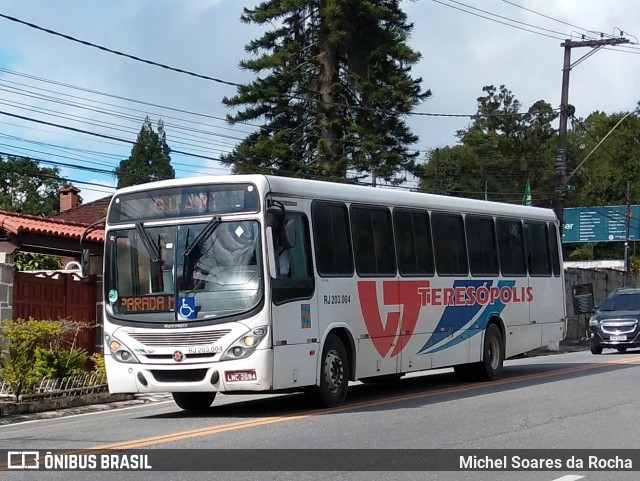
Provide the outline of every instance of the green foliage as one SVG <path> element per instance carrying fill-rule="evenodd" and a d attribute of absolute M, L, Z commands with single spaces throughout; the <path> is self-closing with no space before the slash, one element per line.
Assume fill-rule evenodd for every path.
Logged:
<path fill-rule="evenodd" d="M 60 259 L 56 256 L 32 253 L 30 252 L 17 252 L 14 257 L 14 264 L 16 269 L 20 271 L 51 270 L 55 270 L 60 268 Z"/>
<path fill-rule="evenodd" d="M 420 54 L 409 47 L 407 41 L 413 27 L 407 20 L 398 0 L 290 0 L 266 0 L 253 9 L 245 8 L 241 20 L 247 23 L 276 26 L 248 44 L 245 50 L 254 57 L 240 63 L 240 67 L 260 77 L 249 84 L 240 86 L 235 96 L 222 99 L 225 106 L 245 108 L 228 117 L 229 122 L 263 121 L 262 126 L 250 135 L 231 153 L 221 158 L 238 173 L 279 171 L 284 174 L 312 175 L 332 179 L 345 179 L 348 169 L 357 172 L 356 177 L 371 176 L 398 183 L 406 171 L 412 171 L 417 153 L 408 147 L 418 140 L 405 123 L 404 116 L 431 94 L 421 90 L 421 78 L 412 78 L 409 71 L 420 59 Z"/>
<path fill-rule="evenodd" d="M 30 319 L 4 320 L 0 326 L 0 344 L 2 348 L 2 354 L 0 358 L 0 364 L 3 380 L 11 385 L 13 390 L 16 395 L 32 390 L 42 378 L 39 369 L 36 365 L 36 353 L 38 349 L 45 349 L 60 335 L 62 330 L 59 322 Z"/>
<path fill-rule="evenodd" d="M 106 371 L 104 355 L 100 353 L 93 353 L 90 359 L 94 366 L 94 371 L 101 377 L 106 375 Z"/>
<path fill-rule="evenodd" d="M 637 115 L 631 115 L 622 120 L 626 113 L 616 113 L 609 115 L 602 112 L 593 112 L 585 119 L 576 119 L 568 140 L 574 147 L 574 159 L 569 166 L 569 173 L 573 172 L 585 157 L 592 153 L 570 180 L 569 184 L 573 187 L 567 199 L 568 206 L 596 205 L 626 205 L 627 189 L 627 181 L 631 181 L 632 204 L 640 204 L 640 164 L 639 160 L 640 144 L 640 120 Z M 607 134 L 611 134 L 594 150 L 596 146 Z"/>
<path fill-rule="evenodd" d="M 56 167 L 42 167 L 36 162 L 28 158 L 11 156 L 5 157 L 0 156 L 0 210 L 36 215 L 43 215 L 47 216 L 58 212 L 59 204 L 59 188 L 64 185 L 64 180 L 60 176 L 60 170 Z"/>
<path fill-rule="evenodd" d="M 82 328 L 90 327 L 85 323 L 67 320 L 37 320 L 29 317 L 29 319 L 3 320 L 0 330 L 0 344 L 2 348 L 0 359 L 3 380 L 9 383 L 16 395 L 33 390 L 44 376 L 57 378 L 75 375 L 83 371 L 88 358 L 87 351 L 75 347 L 77 335 Z"/>
<path fill-rule="evenodd" d="M 85 349 L 59 350 L 57 353 L 50 349 L 36 348 L 35 355 L 35 369 L 40 378 L 47 377 L 53 379 L 63 378 L 73 376 L 84 372 L 85 365 L 88 359 L 88 354 Z"/>
<path fill-rule="evenodd" d="M 118 188 L 162 180 L 175 178 L 175 172 L 171 164 L 170 149 L 166 141 L 166 136 L 162 119 L 157 122 L 157 133 L 153 128 L 149 117 L 147 117 L 138 135 L 136 142 L 132 148 L 130 158 L 121 161 L 115 171 L 118 181 L 117 186 Z"/>
<path fill-rule="evenodd" d="M 490 200 L 516 203 L 520 202 L 528 179 L 531 183 L 534 206 L 550 206 L 554 184 L 554 170 L 557 142 L 557 135 L 551 124 L 557 116 L 550 105 L 543 101 L 537 101 L 525 112 L 521 112 L 521 104 L 503 84 L 498 88 L 491 85 L 483 88 L 485 95 L 478 98 L 478 108 L 470 127 L 456 132 L 461 144 L 433 150 L 428 154 L 427 161 L 420 173 L 422 189 L 432 192 L 480 199 L 486 197 Z"/>
<path fill-rule="evenodd" d="M 593 260 L 593 244 L 585 243 L 571 249 L 566 257 L 571 260 L 574 261 Z"/>

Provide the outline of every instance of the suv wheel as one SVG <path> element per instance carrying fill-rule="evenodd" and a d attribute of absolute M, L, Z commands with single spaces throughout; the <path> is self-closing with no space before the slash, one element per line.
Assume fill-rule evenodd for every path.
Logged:
<path fill-rule="evenodd" d="M 591 353 L 595 355 L 599 355 L 602 354 L 603 349 L 601 346 L 597 346 L 591 345 L 590 348 Z"/>

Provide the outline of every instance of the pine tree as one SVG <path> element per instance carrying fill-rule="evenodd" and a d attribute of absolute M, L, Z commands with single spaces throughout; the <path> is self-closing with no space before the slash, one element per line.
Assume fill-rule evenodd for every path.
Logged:
<path fill-rule="evenodd" d="M 242 21 L 259 25 L 272 24 L 278 26 L 246 45 L 246 51 L 256 57 L 241 62 L 240 67 L 255 73 L 259 78 L 248 84 L 240 86 L 236 95 L 222 100 L 229 107 L 244 106 L 244 110 L 228 116 L 230 123 L 262 121 L 261 127 L 251 134 L 231 153 L 222 158 L 224 164 L 232 166 L 235 172 L 264 172 L 279 171 L 285 175 L 298 174 L 338 179 L 347 177 L 347 171 L 398 182 L 398 175 L 411 168 L 417 153 L 410 151 L 409 146 L 418 140 L 403 119 L 416 105 L 431 94 L 420 89 L 421 79 L 413 79 L 410 74 L 411 67 L 419 61 L 421 55 L 407 46 L 406 42 L 412 29 L 399 5 L 399 0 L 266 0 L 253 9 L 244 9 Z"/>
<path fill-rule="evenodd" d="M 159 120 L 157 124 L 157 133 L 153 128 L 150 120 L 147 116 L 133 146 L 129 158 L 121 161 L 115 172 L 118 181 L 117 186 L 118 188 L 166 179 L 175 178 L 175 172 L 170 163 L 170 149 L 166 141 L 166 135 L 163 122 Z"/>

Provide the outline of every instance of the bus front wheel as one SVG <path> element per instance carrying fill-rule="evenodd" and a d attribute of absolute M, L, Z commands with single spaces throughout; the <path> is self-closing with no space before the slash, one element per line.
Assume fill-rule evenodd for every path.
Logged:
<path fill-rule="evenodd" d="M 171 394 L 177 406 L 184 410 L 190 411 L 193 410 L 200 410 L 209 408 L 215 399 L 216 392 L 175 392 Z"/>
<path fill-rule="evenodd" d="M 318 407 L 334 407 L 340 405 L 346 397 L 349 379 L 349 362 L 346 350 L 340 338 L 334 334 L 330 334 L 327 338 L 322 353 L 321 362 L 320 377 L 318 385 L 306 387 L 304 391 L 307 398 L 311 403 Z"/>

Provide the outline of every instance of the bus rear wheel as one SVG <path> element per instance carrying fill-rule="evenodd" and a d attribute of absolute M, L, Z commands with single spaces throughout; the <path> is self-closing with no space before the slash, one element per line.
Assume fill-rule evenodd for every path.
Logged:
<path fill-rule="evenodd" d="M 200 410 L 209 408 L 215 399 L 216 392 L 175 392 L 171 394 L 177 406 L 184 410 L 190 411 L 193 410 Z"/>
<path fill-rule="evenodd" d="M 501 332 L 497 325 L 492 324 L 487 327 L 484 340 L 482 361 L 475 363 L 454 366 L 455 376 L 462 381 L 488 381 L 498 379 L 502 374 L 505 355 L 505 347 Z"/>
<path fill-rule="evenodd" d="M 349 378 L 349 362 L 346 350 L 340 338 L 334 334 L 330 334 L 327 338 L 322 352 L 319 384 L 314 386 L 308 386 L 303 390 L 308 400 L 314 405 L 318 407 L 334 407 L 342 404 L 347 394 Z"/>
<path fill-rule="evenodd" d="M 491 324 L 486 328 L 483 351 L 483 359 L 478 365 L 478 376 L 479 380 L 496 380 L 502 375 L 505 352 L 505 347 L 501 332 L 497 325 Z"/>

